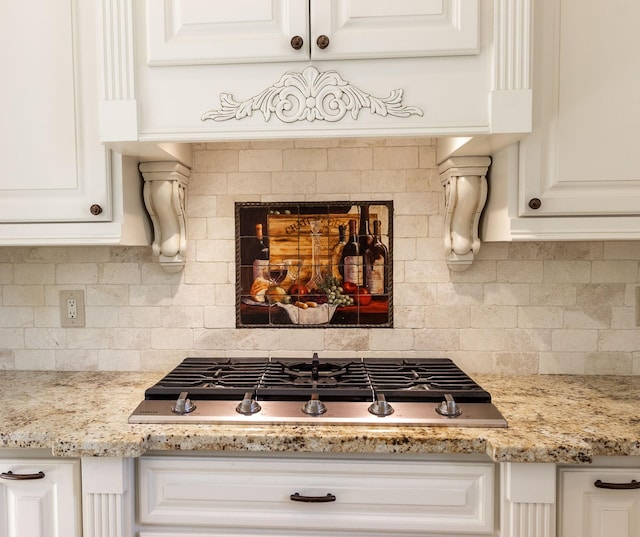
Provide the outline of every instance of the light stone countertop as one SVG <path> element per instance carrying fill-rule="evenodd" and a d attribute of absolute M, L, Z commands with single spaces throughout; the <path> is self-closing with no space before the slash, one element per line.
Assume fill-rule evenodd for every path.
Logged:
<path fill-rule="evenodd" d="M 496 462 L 531 462 L 588 463 L 596 456 L 640 455 L 640 376 L 515 376 L 471 375 L 479 384 L 492 394 L 493 401 L 508 421 L 509 428 L 317 426 L 173 425 L 132 425 L 127 423 L 128 416 L 143 397 L 144 390 L 162 377 L 160 373 L 4 371 L 0 375 L 0 448 L 44 448 L 52 450 L 53 455 L 66 457 L 97 456 L 137 457 L 150 450 L 203 451 L 366 453 L 453 454 L 486 454 Z"/>

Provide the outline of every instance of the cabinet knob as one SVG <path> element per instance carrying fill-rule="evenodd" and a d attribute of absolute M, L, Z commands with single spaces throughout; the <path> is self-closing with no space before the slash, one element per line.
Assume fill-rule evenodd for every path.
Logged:
<path fill-rule="evenodd" d="M 301 49 L 304 43 L 303 37 L 299 36 L 295 36 L 293 37 L 292 37 L 290 42 L 293 49 L 297 50 Z"/>
<path fill-rule="evenodd" d="M 531 209 L 536 210 L 540 208 L 542 204 L 541 200 L 538 198 L 533 198 L 529 200 L 528 205 Z"/>
<path fill-rule="evenodd" d="M 96 216 L 102 213 L 104 211 L 103 210 L 101 206 L 97 204 L 93 204 L 90 208 L 90 213 L 95 216 Z"/>
<path fill-rule="evenodd" d="M 330 41 L 328 36 L 324 35 L 321 35 L 317 38 L 316 43 L 319 49 L 326 49 L 329 45 Z"/>

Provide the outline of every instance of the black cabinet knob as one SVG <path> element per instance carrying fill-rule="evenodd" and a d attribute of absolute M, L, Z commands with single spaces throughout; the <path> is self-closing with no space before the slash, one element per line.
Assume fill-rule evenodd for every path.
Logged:
<path fill-rule="evenodd" d="M 540 208 L 542 204 L 541 200 L 538 198 L 533 198 L 529 200 L 528 205 L 531 209 L 536 210 Z"/>
<path fill-rule="evenodd" d="M 321 35 L 317 38 L 316 43 L 319 49 L 326 49 L 329 45 L 329 41 L 330 43 L 329 37 L 325 35 Z"/>
<path fill-rule="evenodd" d="M 292 37 L 290 42 L 293 49 L 297 50 L 301 49 L 304 43 L 303 37 L 299 36 L 295 36 L 293 37 Z"/>

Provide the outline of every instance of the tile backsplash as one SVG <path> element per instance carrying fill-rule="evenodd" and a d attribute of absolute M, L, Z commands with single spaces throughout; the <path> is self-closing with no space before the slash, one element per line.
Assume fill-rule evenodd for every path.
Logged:
<path fill-rule="evenodd" d="M 151 255 L 151 247 L 0 247 L 0 369 L 103 370 L 169 370 L 186 356 L 283 356 L 318 353 L 325 356 L 448 356 L 470 373 L 501 373 L 640 374 L 640 331 L 635 324 L 635 290 L 639 283 L 640 242 L 484 243 L 474 265 L 466 272 L 450 272 L 443 259 L 443 199 L 435 161 L 434 139 L 347 139 L 194 144 L 194 166 L 188 188 L 188 261 L 183 273 L 165 273 Z M 234 205 L 236 201 L 317 201 L 387 199 L 394 201 L 394 328 L 235 329 Z M 60 328 L 59 294 L 64 288 L 85 291 L 86 328 Z"/>

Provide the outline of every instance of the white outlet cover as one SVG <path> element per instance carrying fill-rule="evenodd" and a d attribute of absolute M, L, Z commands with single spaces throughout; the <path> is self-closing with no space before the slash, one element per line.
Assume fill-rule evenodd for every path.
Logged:
<path fill-rule="evenodd" d="M 61 327 L 85 327 L 84 290 L 60 290 L 60 315 Z M 76 301 L 76 315 L 73 319 L 68 316 L 68 302 L 71 298 Z"/>

